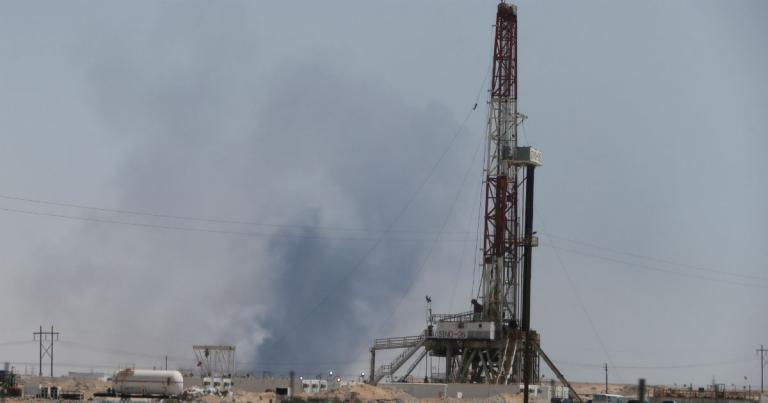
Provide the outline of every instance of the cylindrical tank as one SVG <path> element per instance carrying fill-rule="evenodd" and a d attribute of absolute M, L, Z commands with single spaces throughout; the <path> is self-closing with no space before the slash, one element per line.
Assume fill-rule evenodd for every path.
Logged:
<path fill-rule="evenodd" d="M 182 394 L 183 390 L 183 376 L 179 371 L 163 370 L 154 370 L 124 369 L 115 373 L 112 379 L 112 388 L 115 394 L 119 396 L 177 396 Z"/>

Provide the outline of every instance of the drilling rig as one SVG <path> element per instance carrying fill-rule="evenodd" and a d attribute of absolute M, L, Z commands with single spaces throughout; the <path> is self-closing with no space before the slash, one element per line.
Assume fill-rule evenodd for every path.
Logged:
<path fill-rule="evenodd" d="M 428 308 L 426 329 L 416 336 L 375 339 L 371 350 L 371 363 L 368 382 L 375 385 L 387 376 L 393 381 L 404 381 L 425 357 L 436 357 L 443 367 L 424 381 L 454 383 L 523 384 L 526 401 L 530 383 L 538 383 L 540 358 L 544 360 L 564 385 L 571 386 L 540 348 L 540 335 L 530 327 L 532 248 L 538 246 L 538 240 L 533 229 L 534 171 L 541 163 L 541 152 L 532 147 L 518 146 L 518 128 L 525 117 L 517 111 L 517 44 L 517 7 L 502 1 L 497 9 L 493 52 L 485 160 L 482 268 L 477 298 L 471 301 L 472 310 L 450 314 L 435 314 Z M 376 350 L 397 349 L 403 350 L 391 363 L 375 368 Z"/>

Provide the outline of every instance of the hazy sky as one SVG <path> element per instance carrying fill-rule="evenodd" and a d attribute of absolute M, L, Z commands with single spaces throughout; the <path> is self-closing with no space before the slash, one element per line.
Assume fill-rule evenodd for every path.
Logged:
<path fill-rule="evenodd" d="M 482 155 L 476 153 L 485 133 L 485 104 L 496 1 L 394 2 L 2 2 L 0 10 L 0 240 L 2 251 L 0 361 L 12 361 L 22 373 L 38 356 L 31 334 L 40 325 L 59 328 L 62 341 L 56 346 L 57 370 L 159 365 L 167 353 L 173 366 L 193 366 L 192 343 L 236 343 L 241 367 L 254 371 L 355 374 L 367 369 L 368 347 L 374 337 L 418 334 L 424 326 L 424 294 L 432 295 L 435 312 L 468 310 L 472 292 Z M 758 1 L 600 2 L 519 2 L 519 105 L 527 116 L 522 139 L 543 150 L 545 165 L 537 171 L 536 226 L 542 244 L 534 253 L 532 324 L 542 335 L 542 345 L 570 379 L 599 381 L 606 361 L 613 381 L 663 383 L 720 382 L 759 385 L 758 346 L 768 343 L 768 179 L 768 77 L 768 5 Z M 78 208 L 71 205 L 116 209 L 122 212 Z"/>

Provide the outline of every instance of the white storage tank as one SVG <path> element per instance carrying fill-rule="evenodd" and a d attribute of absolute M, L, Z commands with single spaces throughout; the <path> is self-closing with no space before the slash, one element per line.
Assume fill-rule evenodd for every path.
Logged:
<path fill-rule="evenodd" d="M 112 379 L 112 388 L 115 394 L 119 396 L 178 396 L 182 394 L 183 390 L 183 376 L 179 371 L 165 370 L 150 370 L 130 369 L 121 370 L 115 373 Z"/>

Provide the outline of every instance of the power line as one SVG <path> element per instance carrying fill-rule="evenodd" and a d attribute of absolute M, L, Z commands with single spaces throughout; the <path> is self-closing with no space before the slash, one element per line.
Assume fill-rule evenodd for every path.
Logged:
<path fill-rule="evenodd" d="M 657 365 L 610 365 L 609 368 L 620 369 L 657 370 L 712 367 L 723 365 L 734 365 L 753 361 L 752 355 L 728 360 L 700 363 Z M 317 361 L 282 361 L 278 362 L 250 361 L 238 361 L 238 365 L 247 365 L 252 368 L 260 368 L 269 369 L 269 367 L 282 366 L 288 367 L 293 366 L 298 369 L 316 366 L 341 365 L 364 363 L 368 360 L 319 360 Z M 152 359 L 157 359 L 165 354 L 154 354 L 97 346 L 69 341 L 60 341 L 61 344 L 93 352 L 113 354 L 128 357 L 138 357 Z M 554 361 L 559 365 L 590 368 L 603 368 L 605 364 L 578 362 L 563 360 Z M 78 367 L 95 367 L 114 368 L 118 365 L 106 365 L 71 363 L 59 363 L 54 363 L 55 367 L 69 366 Z M 196 362 L 194 358 L 167 355 L 175 362 Z M 27 341 L 16 341 L 14 342 L 2 342 L 1 345 L 31 343 Z M 21 363 L 23 364 L 36 364 L 38 363 Z"/>
<path fill-rule="evenodd" d="M 372 233 L 393 233 L 434 234 L 436 230 L 398 229 L 372 229 L 294 224 L 282 224 L 262 223 L 242 220 L 207 218 L 132 210 L 126 210 L 36 199 L 0 194 L 0 198 L 4 199 L 34 203 L 83 209 L 120 214 L 224 224 L 233 224 L 277 228 L 314 229 L 328 231 L 342 231 Z M 0 211 L 22 214 L 101 223 L 187 232 L 194 232 L 257 237 L 300 239 L 331 239 L 345 241 L 375 241 L 377 237 L 352 237 L 346 236 L 295 234 L 280 232 L 262 232 L 242 231 L 135 222 L 34 211 L 4 207 L 0 207 Z M 546 233 L 548 237 L 612 253 L 645 260 L 738 278 L 768 281 L 768 277 L 742 274 L 645 255 L 611 248 L 582 240 Z M 633 263 L 590 254 L 565 248 L 559 248 L 568 252 L 634 265 Z M 447 231 L 443 229 L 437 231 L 442 234 L 473 234 L 477 235 L 478 231 Z M 430 241 L 425 238 L 387 238 L 391 240 L 411 242 Z M 465 242 L 471 239 L 443 239 L 439 242 Z M 658 271 L 665 271 L 677 274 L 682 273 L 663 269 L 653 268 Z M 731 283 L 738 285 L 755 286 L 751 284 L 740 283 Z M 717 279 L 698 277 L 714 281 L 722 281 Z M 682 274 L 691 277 L 697 276 Z"/>
<path fill-rule="evenodd" d="M 136 357 L 152 359 L 156 359 L 160 357 L 166 356 L 170 359 L 177 362 L 181 361 L 186 362 L 196 362 L 196 359 L 192 357 L 183 357 L 164 354 L 156 354 L 104 347 L 95 346 L 88 344 L 66 341 L 62 341 L 61 343 L 70 347 L 87 351 L 99 353 L 109 354 L 127 357 Z M 345 364 L 354 363 L 357 361 L 338 361 L 292 362 L 265 362 L 261 361 L 255 362 L 238 360 L 237 364 L 244 365 L 297 365 L 301 364 L 308 365 Z"/>
<path fill-rule="evenodd" d="M 709 367 L 721 365 L 731 365 L 750 362 L 754 359 L 750 356 L 726 360 L 702 363 L 655 365 L 646 366 L 642 365 L 610 365 L 609 368 L 622 369 L 675 369 Z M 238 365 L 261 366 L 303 366 L 309 366 L 336 365 L 366 363 L 368 360 L 322 360 L 318 361 L 283 361 L 279 362 L 249 361 L 238 361 Z M 151 354 L 124 350 L 104 347 L 96 347 L 86 344 L 67 341 L 61 341 L 61 344 L 94 352 L 104 353 L 153 359 L 163 356 L 163 354 Z M 559 365 L 594 368 L 603 368 L 604 364 L 594 363 L 577 362 L 564 360 L 555 360 Z M 194 362 L 195 358 L 174 356 L 168 355 L 173 361 Z M 73 366 L 76 364 L 66 363 L 54 363 L 54 366 Z M 101 365 L 89 364 L 82 364 L 82 366 L 89 366 L 98 367 Z M 105 365 L 102 367 L 117 367 L 114 365 Z M 25 364 L 38 364 L 29 362 Z"/>
<path fill-rule="evenodd" d="M 722 284 L 738 285 L 738 286 L 758 288 L 768 288 L 768 285 L 753 283 L 747 283 L 724 279 L 719 279 L 668 269 L 632 262 L 627 261 L 610 257 L 593 254 L 567 248 L 558 247 L 552 244 L 551 247 L 556 250 L 561 250 L 568 253 L 604 260 L 629 266 L 644 270 L 653 271 L 677 275 L 678 276 L 710 281 Z"/>
<path fill-rule="evenodd" d="M 282 229 L 282 228 L 309 229 L 328 231 L 339 231 L 373 233 L 385 232 L 394 233 L 405 233 L 428 234 L 434 233 L 436 230 L 422 229 L 390 229 L 362 228 L 316 225 L 276 223 L 268 223 L 237 219 L 225 219 L 161 213 L 128 209 L 120 209 L 73 203 L 39 199 L 17 196 L 0 194 L 0 199 L 19 201 L 36 204 L 72 208 L 124 215 L 157 218 L 208 223 L 233 225 L 263 227 Z M 66 218 L 81 218 L 77 216 L 50 214 L 55 217 Z M 29 210 L 7 209 L 10 211 L 23 213 Z M 161 226 L 167 229 L 178 229 L 174 226 Z M 116 221 L 113 223 L 124 223 L 118 220 L 103 220 L 107 221 Z M 44 212 L 39 215 L 49 215 Z M 251 234 L 249 231 L 244 234 Z M 236 233 L 242 232 L 232 231 Z"/>
<path fill-rule="evenodd" d="M 0 207 L 0 211 L 39 216 L 46 216 L 64 219 L 139 227 L 187 232 L 194 232 L 267 238 L 271 240 L 276 238 L 289 239 L 330 239 L 344 241 L 375 241 L 371 251 L 384 239 L 386 234 L 393 232 L 389 229 L 380 232 L 380 236 L 376 238 L 370 237 L 340 237 L 324 235 L 294 234 L 279 232 L 252 232 L 225 230 L 208 228 L 186 227 L 144 223 L 140 223 L 89 217 L 82 217 L 60 214 L 48 213 Z M 572 249 L 554 246 L 554 248 L 570 253 L 604 260 L 631 266 L 642 269 L 666 273 L 715 282 L 754 288 L 768 288 L 768 285 L 740 282 L 724 279 L 719 279 L 708 277 L 636 263 L 610 257 L 598 255 Z M 652 257 L 625 252 L 625 254 L 640 258 L 686 267 L 702 269 L 725 275 L 755 279 L 768 280 L 764 277 L 744 275 L 668 261 Z M 441 238 L 437 237 L 431 242 L 465 242 L 476 241 L 476 239 L 450 238 Z M 431 240 L 423 238 L 391 238 L 385 238 L 391 241 L 412 242 L 425 242 Z M 556 237 L 546 232 L 551 239 Z"/>
<path fill-rule="evenodd" d="M 730 365 L 739 364 L 751 361 L 751 357 L 750 359 L 737 359 L 725 361 L 704 363 L 692 364 L 669 365 L 657 366 L 631 366 L 627 365 L 623 366 L 619 366 L 618 368 L 631 369 L 654 370 L 674 369 L 695 368 L 714 367 L 712 366 Z"/>
<path fill-rule="evenodd" d="M 2 199 L 12 200 L 38 204 L 81 209 L 125 215 L 140 216 L 169 219 L 210 223 L 279 228 L 296 228 L 301 229 L 309 227 L 301 224 L 276 224 L 242 220 L 211 218 L 183 215 L 178 215 L 136 210 L 111 208 L 80 204 L 28 198 L 24 197 L 8 195 L 0 195 Z M 322 226 L 311 226 L 311 228 L 316 229 L 339 231 L 374 232 L 380 232 L 377 230 L 372 230 L 360 228 L 330 227 Z M 403 232 L 413 232 L 404 229 Z"/>
<path fill-rule="evenodd" d="M 35 343 L 35 341 L 33 340 L 23 340 L 21 341 L 16 341 L 0 342 L 0 347 L 11 346 L 22 345 Z"/>
<path fill-rule="evenodd" d="M 155 359 L 165 356 L 176 362 L 187 362 L 194 363 L 197 359 L 190 357 L 183 357 L 164 354 L 156 354 L 104 347 L 95 346 L 87 344 L 69 341 L 63 341 L 60 343 L 73 348 L 93 352 L 128 357 L 136 357 L 150 359 Z M 248 361 L 238 360 L 237 365 L 247 365 L 252 367 L 265 366 L 317 365 L 333 365 L 350 364 L 364 362 L 368 360 L 338 360 L 316 361 L 289 361 L 277 362 L 255 361 Z"/>
<path fill-rule="evenodd" d="M 724 275 L 749 279 L 754 279 L 768 281 L 768 277 L 752 275 L 740 274 L 722 270 L 679 262 L 631 252 L 623 251 L 592 243 L 576 239 L 550 234 L 546 234 L 548 237 L 562 240 L 576 244 L 617 254 L 640 259 L 644 259 L 660 263 L 687 268 L 695 270 L 712 272 Z"/>
<path fill-rule="evenodd" d="M 42 376 L 42 365 L 44 357 L 49 357 L 50 361 L 50 376 L 53 377 L 54 359 L 54 342 L 59 340 L 59 332 L 55 332 L 53 326 L 51 326 L 51 330 L 44 332 L 41 325 L 39 332 L 33 332 L 33 336 L 39 343 L 39 376 Z"/>
<path fill-rule="evenodd" d="M 69 341 L 61 341 L 61 344 L 77 349 L 93 352 L 112 355 L 136 357 L 152 359 L 156 359 L 162 356 L 167 356 L 175 361 L 194 361 L 194 358 L 188 357 L 171 356 L 166 354 L 155 354 L 130 351 L 118 349 L 94 346 L 89 344 L 80 343 Z"/>
<path fill-rule="evenodd" d="M 139 227 L 187 232 L 193 232 L 258 237 L 299 239 L 329 239 L 345 241 L 376 241 L 384 238 L 387 233 L 394 232 L 386 230 L 381 232 L 379 237 L 342 237 L 323 235 L 291 234 L 280 232 L 256 232 L 238 231 L 207 228 L 174 226 L 170 225 L 143 223 L 88 217 L 77 216 L 17 209 L 4 207 L 0 207 L 1 211 L 30 215 L 51 217 L 72 220 Z M 419 238 L 386 238 L 389 240 L 411 242 L 427 241 L 429 239 Z M 462 242 L 468 240 L 462 239 L 444 239 L 445 242 Z M 313 227 L 309 226 L 308 229 Z"/>
<path fill-rule="evenodd" d="M 765 356 L 768 351 L 768 349 L 765 349 L 763 345 L 762 346 L 761 344 L 760 349 L 756 349 L 756 354 L 757 352 L 760 356 L 761 378 L 761 394 L 764 393 L 764 376 L 765 360 Z"/>
<path fill-rule="evenodd" d="M 620 369 L 647 370 L 661 370 L 674 369 L 697 368 L 702 368 L 725 365 L 731 365 L 740 364 L 752 361 L 752 357 L 747 357 L 743 358 L 713 362 L 684 364 L 660 365 L 643 366 L 641 365 L 610 365 L 609 368 Z M 593 368 L 604 368 L 604 364 L 592 363 L 588 363 L 556 360 L 555 362 L 559 365 L 576 367 Z"/>

